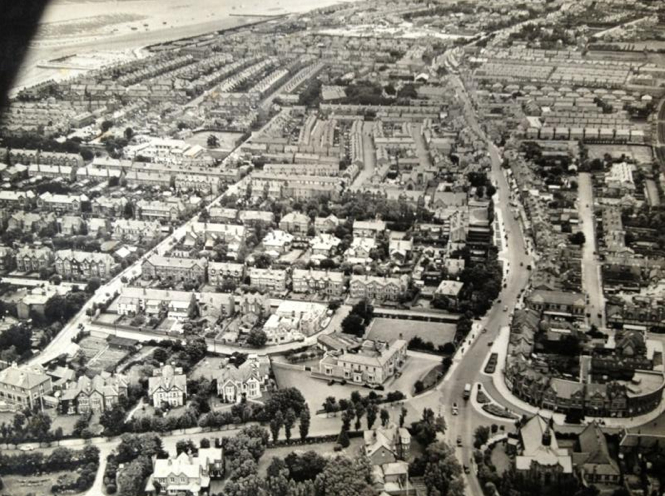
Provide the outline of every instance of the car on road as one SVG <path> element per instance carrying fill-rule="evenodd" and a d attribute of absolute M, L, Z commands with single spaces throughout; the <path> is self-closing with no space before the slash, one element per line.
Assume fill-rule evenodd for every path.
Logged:
<path fill-rule="evenodd" d="M 509 306 L 505 305 L 503 311 L 506 312 L 508 311 L 508 307 Z"/>
<path fill-rule="evenodd" d="M 458 435 L 457 438 L 456 443 L 458 447 L 462 447 L 463 445 L 461 436 Z"/>
<path fill-rule="evenodd" d="M 454 415 L 458 415 L 459 411 L 458 410 L 458 405 L 455 401 L 452 406 L 452 414 Z"/>
<path fill-rule="evenodd" d="M 464 472 L 465 474 L 469 474 L 470 473 L 470 469 L 468 465 L 464 464 L 463 467 Z"/>

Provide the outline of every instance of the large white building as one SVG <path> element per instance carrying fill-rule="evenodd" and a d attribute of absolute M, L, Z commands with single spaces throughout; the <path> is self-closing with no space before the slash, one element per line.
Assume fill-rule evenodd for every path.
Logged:
<path fill-rule="evenodd" d="M 385 342 L 366 340 L 357 352 L 339 351 L 329 351 L 322 359 L 319 364 L 319 374 L 329 378 L 341 379 L 359 384 L 378 385 L 382 384 L 403 368 L 407 355 L 407 342 L 403 340 L 396 340 L 389 344 Z"/>

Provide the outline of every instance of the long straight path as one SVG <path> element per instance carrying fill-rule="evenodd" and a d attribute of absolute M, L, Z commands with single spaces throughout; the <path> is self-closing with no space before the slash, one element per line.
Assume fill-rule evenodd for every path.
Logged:
<path fill-rule="evenodd" d="M 595 231 L 596 220 L 595 215 L 592 176 L 588 173 L 580 173 L 578 183 L 578 210 L 585 239 L 582 258 L 582 283 L 584 291 L 588 296 L 587 311 L 589 315 L 589 323 L 594 324 L 600 328 L 604 328 L 604 301 L 599 260 L 597 256 L 597 243 Z"/>

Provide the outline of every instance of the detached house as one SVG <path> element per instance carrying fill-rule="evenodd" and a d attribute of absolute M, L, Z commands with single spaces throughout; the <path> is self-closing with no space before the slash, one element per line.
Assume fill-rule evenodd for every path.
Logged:
<path fill-rule="evenodd" d="M 162 494 L 171 495 L 193 495 L 208 494 L 211 479 L 223 477 L 224 471 L 223 448 L 200 448 L 196 457 L 186 452 L 182 452 L 175 458 L 161 459 L 155 458 L 153 472 L 148 479 L 145 490 L 148 495 L 157 496 Z"/>
<path fill-rule="evenodd" d="M 348 380 L 358 384 L 378 385 L 382 384 L 400 370 L 406 361 L 407 343 L 403 340 L 396 340 L 389 344 L 385 342 L 366 340 L 357 352 L 338 352 L 332 351 L 327 353 L 319 363 L 319 373 L 325 377 Z"/>
<path fill-rule="evenodd" d="M 270 366 L 270 361 L 268 357 L 264 356 L 260 356 L 252 354 L 248 356 L 247 360 L 238 367 L 232 365 L 228 365 L 218 371 L 214 374 L 217 384 L 217 393 L 223 401 L 229 403 L 240 402 L 243 398 L 248 399 L 255 399 L 261 397 L 262 393 L 267 387 L 269 382 Z"/>
<path fill-rule="evenodd" d="M 342 222 L 334 215 L 332 214 L 327 217 L 316 217 L 314 221 L 314 227 L 317 234 L 324 233 L 333 233 L 340 224 Z"/>
<path fill-rule="evenodd" d="M 165 405 L 172 407 L 183 406 L 187 395 L 187 379 L 181 368 L 175 368 L 166 364 L 163 368 L 153 371 L 153 377 L 149 377 L 148 394 L 152 401 L 154 407 L 159 408 Z"/>
<path fill-rule="evenodd" d="M 25 367 L 18 367 L 15 363 L 0 372 L 0 403 L 8 404 L 12 407 L 20 410 L 27 409 L 42 408 L 44 396 L 51 394 L 53 388 L 51 377 L 44 373 L 41 369 Z"/>
<path fill-rule="evenodd" d="M 310 218 L 306 215 L 299 212 L 291 212 L 282 218 L 279 224 L 280 229 L 291 234 L 307 235 L 310 223 Z"/>
<path fill-rule="evenodd" d="M 364 453 L 373 465 L 382 465 L 408 459 L 410 448 L 411 437 L 407 429 L 393 426 L 387 427 L 379 427 L 369 430 L 364 431 Z"/>

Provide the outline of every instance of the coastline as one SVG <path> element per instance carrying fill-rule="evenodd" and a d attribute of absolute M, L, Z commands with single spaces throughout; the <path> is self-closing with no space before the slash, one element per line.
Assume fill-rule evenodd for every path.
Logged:
<path fill-rule="evenodd" d="M 141 49 L 147 46 L 183 38 L 192 37 L 212 32 L 239 27 L 256 22 L 262 17 L 269 19 L 275 16 L 302 13 L 323 7 L 344 3 L 352 3 L 358 0 L 282 0 L 280 8 L 268 8 L 256 2 L 246 8 L 240 3 L 241 10 L 237 10 L 234 5 L 220 10 L 220 16 L 212 20 L 206 10 L 191 22 L 184 20 L 179 26 L 170 21 L 168 25 L 161 25 L 155 29 L 127 30 L 123 32 L 111 32 L 87 34 L 81 32 L 79 36 L 70 36 L 37 38 L 33 43 L 14 82 L 10 95 L 14 95 L 21 89 L 52 79 L 62 80 L 85 71 L 38 67 L 39 65 L 57 58 L 67 57 L 79 54 L 89 54 L 96 51 L 115 52 L 134 52 L 130 55 L 137 58 Z M 79 8 L 84 9 L 86 5 L 95 5 L 95 2 L 83 2 Z M 110 2 L 101 2 L 97 5 L 105 5 Z M 152 0 L 147 0 L 146 5 L 151 4 Z M 124 26 L 118 25 L 117 31 Z M 76 4 L 66 3 L 71 6 Z"/>

